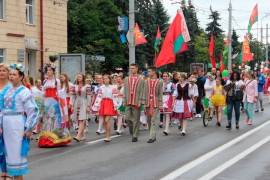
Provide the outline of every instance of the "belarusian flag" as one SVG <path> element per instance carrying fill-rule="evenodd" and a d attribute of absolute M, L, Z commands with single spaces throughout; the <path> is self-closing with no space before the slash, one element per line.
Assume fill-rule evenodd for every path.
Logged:
<path fill-rule="evenodd" d="M 227 68 L 228 64 L 228 59 L 229 45 L 229 39 L 227 35 L 226 40 L 224 47 L 223 56 L 223 60 L 224 68 L 227 69 L 228 67 Z"/>
<path fill-rule="evenodd" d="M 258 5 L 257 3 L 253 10 L 251 15 L 250 18 L 248 26 L 248 34 L 249 34 L 253 24 L 257 22 L 258 20 Z"/>
<path fill-rule="evenodd" d="M 250 53 L 250 48 L 248 40 L 248 33 L 244 38 L 243 44 L 242 47 L 242 61 L 243 63 L 246 62 L 253 60 L 253 56 L 251 52 Z"/>
<path fill-rule="evenodd" d="M 183 14 L 182 9 L 180 9 L 173 21 L 168 31 L 165 39 L 160 53 L 156 60 L 156 67 L 158 68 L 165 65 L 172 63 L 175 63 L 176 57 L 179 54 L 183 52 L 188 50 L 187 42 L 191 39 L 190 38 L 188 30 L 185 19 Z"/>
<path fill-rule="evenodd" d="M 159 48 L 161 37 L 160 30 L 159 26 L 158 28 L 155 41 L 154 47 L 155 55 L 155 60 L 159 54 L 160 50 Z"/>

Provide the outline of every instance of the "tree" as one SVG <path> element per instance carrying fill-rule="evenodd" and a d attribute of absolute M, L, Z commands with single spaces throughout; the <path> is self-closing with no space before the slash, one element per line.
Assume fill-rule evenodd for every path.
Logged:
<path fill-rule="evenodd" d="M 126 45 L 121 43 L 117 29 L 118 23 L 116 17 L 122 14 L 113 3 L 109 0 L 70 0 L 68 4 L 68 42 L 69 52 L 78 52 L 79 49 L 83 49 L 87 46 L 95 46 L 95 42 L 102 41 L 104 50 L 103 55 L 105 56 L 106 60 L 103 66 L 112 69 L 118 67 L 122 67 L 127 64 L 128 61 L 126 60 L 124 55 L 127 50 Z"/>
<path fill-rule="evenodd" d="M 210 14 L 209 19 L 212 19 L 212 22 L 208 23 L 207 22 L 206 32 L 208 32 L 207 37 L 208 40 L 210 40 L 211 34 L 214 33 L 214 37 L 217 39 L 221 38 L 222 34 L 223 36 L 224 31 L 220 28 L 221 26 L 218 22 L 220 19 L 221 21 L 220 15 L 221 14 L 217 12 L 219 11 L 213 11 L 211 6 L 210 5 L 211 16 Z"/>
<path fill-rule="evenodd" d="M 232 37 L 231 35 L 232 41 L 232 51 L 233 49 L 232 54 L 240 53 L 239 52 L 241 51 L 240 42 L 238 40 L 239 37 L 234 29 L 233 28 Z"/>

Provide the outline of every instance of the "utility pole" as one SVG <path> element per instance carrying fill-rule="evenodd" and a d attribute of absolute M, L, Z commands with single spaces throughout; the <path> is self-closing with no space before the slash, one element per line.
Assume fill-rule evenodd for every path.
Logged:
<path fill-rule="evenodd" d="M 130 35 L 129 44 L 129 65 L 133 63 L 135 63 L 135 52 L 134 35 L 135 19 L 134 1 L 135 0 L 129 0 L 129 37 Z"/>
<path fill-rule="evenodd" d="M 231 37 L 232 33 L 232 5 L 230 0 L 229 9 L 229 28 L 228 32 L 229 44 L 228 61 L 228 70 L 230 71 L 232 68 L 232 47 L 231 49 L 232 41 Z"/>
<path fill-rule="evenodd" d="M 266 67 L 268 67 L 268 22 L 266 25 L 266 61 L 265 64 L 266 62 Z"/>

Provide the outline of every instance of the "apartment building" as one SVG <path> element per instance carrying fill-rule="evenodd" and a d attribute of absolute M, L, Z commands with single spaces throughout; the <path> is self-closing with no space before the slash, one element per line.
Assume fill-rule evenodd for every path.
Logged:
<path fill-rule="evenodd" d="M 42 67 L 43 63 L 49 61 L 49 55 L 53 55 L 61 53 L 67 53 L 67 0 L 0 0 L 0 62 L 10 63 L 15 62 L 19 62 L 25 65 L 25 74 L 33 76 L 34 79 L 41 76 L 38 69 Z"/>

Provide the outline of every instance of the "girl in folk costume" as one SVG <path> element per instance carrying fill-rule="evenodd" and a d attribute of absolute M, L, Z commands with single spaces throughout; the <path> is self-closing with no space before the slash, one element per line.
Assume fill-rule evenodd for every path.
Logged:
<path fill-rule="evenodd" d="M 216 108 L 217 116 L 217 121 L 216 125 L 219 126 L 221 126 L 220 121 L 221 123 L 222 115 L 222 109 L 226 104 L 225 91 L 221 83 L 221 79 L 220 78 L 216 78 L 216 86 L 213 87 L 211 96 L 208 98 L 211 99 L 212 105 L 212 106 Z"/>
<path fill-rule="evenodd" d="M 103 78 L 104 85 L 101 86 L 98 93 L 93 109 L 97 109 L 98 112 L 99 110 L 99 116 L 103 116 L 104 118 L 106 134 L 105 142 L 110 142 L 111 139 L 110 134 L 110 128 L 111 130 L 110 124 L 110 120 L 111 116 L 115 116 L 118 114 L 117 109 L 118 105 L 117 104 L 117 99 L 118 93 L 117 89 L 115 85 L 111 85 L 111 77 L 108 75 L 104 75 Z"/>
<path fill-rule="evenodd" d="M 170 134 L 169 133 L 170 121 L 170 115 L 172 112 L 172 99 L 173 101 L 172 95 L 175 89 L 175 85 L 171 82 L 169 81 L 170 79 L 169 73 L 165 72 L 163 74 L 163 109 L 160 113 L 165 115 L 163 115 L 165 118 L 165 130 L 162 132 L 166 135 Z"/>
<path fill-rule="evenodd" d="M 85 122 L 87 119 L 87 112 L 90 112 L 91 94 L 91 87 L 89 84 L 85 84 L 85 78 L 84 74 L 80 73 L 77 76 L 75 84 L 71 89 L 70 93 L 71 97 L 71 109 L 73 113 L 72 118 L 77 121 L 76 122 L 79 128 L 77 136 L 72 139 L 76 140 L 77 142 L 84 141 L 85 139 L 85 134 L 84 132 Z"/>
<path fill-rule="evenodd" d="M 199 96 L 198 87 L 196 83 L 197 80 L 194 75 L 191 75 L 189 79 L 188 80 L 189 84 L 190 83 L 192 91 L 193 91 L 193 97 L 194 97 L 193 99 L 196 104 L 197 98 Z M 196 111 L 194 107 L 193 108 L 192 112 L 193 114 L 196 113 Z M 192 122 L 193 118 L 194 117 L 189 118 L 189 120 L 191 120 Z"/>
<path fill-rule="evenodd" d="M 64 146 L 71 142 L 71 139 L 69 131 L 65 123 L 68 121 L 68 112 L 66 100 L 66 93 L 61 91 L 61 85 L 60 80 L 55 77 L 56 69 L 57 69 L 53 62 L 49 62 L 44 64 L 43 71 L 47 74 L 47 78 L 44 82 L 43 88 L 44 102 L 44 107 L 43 105 L 44 110 L 43 117 L 42 116 L 43 124 L 39 136 L 38 143 L 39 147 L 53 147 Z"/>
<path fill-rule="evenodd" d="M 93 108 L 93 106 L 98 95 L 99 90 L 100 88 L 103 84 L 103 76 L 101 75 L 97 75 L 96 78 L 96 83 L 98 83 L 95 87 L 93 93 L 91 105 L 92 114 L 97 116 L 98 122 L 99 123 L 98 130 L 95 132 L 99 135 L 105 133 L 104 124 L 104 118 L 103 116 L 99 116 L 97 109 L 98 108 Z"/>
<path fill-rule="evenodd" d="M 182 73 L 180 73 L 178 77 L 179 79 L 179 83 L 177 83 L 176 88 L 173 94 L 173 106 L 172 117 L 176 119 L 180 119 L 181 123 L 182 130 L 181 133 L 184 137 L 185 136 L 187 123 L 187 119 L 192 117 L 192 110 L 195 105 L 195 102 L 193 96 L 193 91 L 190 84 L 187 83 L 186 80 L 187 79 L 186 74 Z"/>
<path fill-rule="evenodd" d="M 117 127 L 116 134 L 118 134 L 118 135 L 122 133 L 123 132 L 122 123 L 125 111 L 125 107 L 123 105 L 123 100 L 124 86 L 122 82 L 123 78 L 120 76 L 119 75 L 116 79 L 118 95 L 118 100 L 117 98 L 118 107 L 117 105 L 118 109 L 117 122 Z"/>
<path fill-rule="evenodd" d="M 20 64 L 15 63 L 10 66 L 9 79 L 12 85 L 4 88 L 0 94 L 1 124 L 0 132 L 3 133 L 3 138 L 4 144 L 6 151 L 6 167 L 8 174 L 14 176 L 16 180 L 23 180 L 23 175 L 28 173 L 27 154 L 30 148 L 29 146 L 30 138 L 32 135 L 32 130 L 37 122 L 39 111 L 38 113 L 38 108 L 32 96 L 30 91 L 25 87 L 21 84 L 24 78 L 24 67 Z M 27 119 L 24 115 L 25 111 L 27 115 Z"/>
<path fill-rule="evenodd" d="M 40 132 L 40 128 L 42 120 L 42 115 L 43 109 L 42 111 L 43 97 L 44 99 L 42 89 L 41 85 L 42 87 L 42 81 L 39 79 L 38 78 L 35 82 L 35 86 L 32 87 L 31 90 L 32 95 L 35 100 L 36 103 L 39 109 L 39 114 L 38 123 L 36 127 L 34 129 L 33 133 L 35 134 Z M 38 138 L 37 139 L 38 141 Z"/>
<path fill-rule="evenodd" d="M 9 80 L 8 82 L 9 74 L 9 69 L 8 65 L 1 63 L 0 66 L 0 94 L 4 88 L 10 85 Z M 6 167 L 6 159 L 4 154 L 2 155 L 0 155 L 1 168 L 2 174 L 0 179 L 3 180 L 11 180 L 12 178 L 12 177 L 8 175 Z M 0 144 L 2 150 L 4 146 L 3 142 L 3 138 L 2 134 L 0 134 L 1 143 Z"/>
<path fill-rule="evenodd" d="M 172 75 L 172 82 L 176 89 L 176 84 L 179 83 L 179 73 L 177 72 L 173 72 Z M 172 123 L 177 124 L 179 123 L 179 120 L 178 119 L 174 119 L 174 122 Z M 181 127 L 180 125 L 178 128 Z"/>
<path fill-rule="evenodd" d="M 70 116 L 72 113 L 70 103 L 70 90 L 72 86 L 72 83 L 69 83 L 69 78 L 66 73 L 61 73 L 60 76 L 60 80 L 61 88 L 60 86 L 61 90 L 60 91 L 65 94 L 66 98 L 67 105 L 68 111 L 68 122 L 67 120 L 66 125 L 70 131 Z"/>

